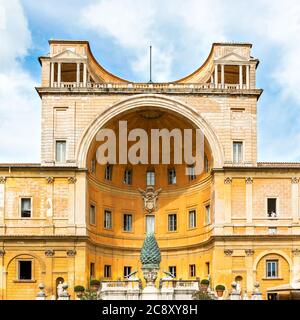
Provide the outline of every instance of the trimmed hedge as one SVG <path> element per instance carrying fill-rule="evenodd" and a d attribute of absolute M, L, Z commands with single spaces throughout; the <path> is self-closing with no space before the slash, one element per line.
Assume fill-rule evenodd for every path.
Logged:
<path fill-rule="evenodd" d="M 100 285 L 100 281 L 95 279 L 94 279 L 90 281 L 90 285 L 93 286 L 99 286 Z"/>
<path fill-rule="evenodd" d="M 209 285 L 209 280 L 207 279 L 202 279 L 200 283 L 201 284 L 205 285 Z"/>
<path fill-rule="evenodd" d="M 217 285 L 215 289 L 217 291 L 225 291 L 225 286 L 223 285 Z"/>
<path fill-rule="evenodd" d="M 74 292 L 84 292 L 85 290 L 85 288 L 83 287 L 84 286 L 78 285 L 74 287 Z"/>

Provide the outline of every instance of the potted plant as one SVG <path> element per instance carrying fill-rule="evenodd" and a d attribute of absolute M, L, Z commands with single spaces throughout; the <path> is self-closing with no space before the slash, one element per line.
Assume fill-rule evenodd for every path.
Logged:
<path fill-rule="evenodd" d="M 202 279 L 200 283 L 200 288 L 201 290 L 206 292 L 208 289 L 209 284 L 209 280 L 207 279 Z"/>
<path fill-rule="evenodd" d="M 219 298 L 222 298 L 225 290 L 225 286 L 223 285 L 217 285 L 215 289 L 217 294 L 218 299 Z"/>
<path fill-rule="evenodd" d="M 81 300 L 82 297 L 84 293 L 85 289 L 83 286 L 79 285 L 78 285 L 74 287 L 74 291 L 76 294 L 77 298 Z"/>
<path fill-rule="evenodd" d="M 92 279 L 90 282 L 90 287 L 91 291 L 98 291 L 98 290 L 100 286 L 100 281 L 95 279 Z"/>

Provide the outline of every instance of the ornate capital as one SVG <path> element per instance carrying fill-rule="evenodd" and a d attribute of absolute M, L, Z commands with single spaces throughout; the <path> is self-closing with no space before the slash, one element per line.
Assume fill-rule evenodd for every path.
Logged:
<path fill-rule="evenodd" d="M 0 184 L 4 184 L 5 183 L 7 178 L 3 176 L 0 176 Z"/>
<path fill-rule="evenodd" d="M 55 251 L 52 249 L 48 250 L 45 251 L 45 256 L 50 257 L 51 257 L 55 255 Z"/>
<path fill-rule="evenodd" d="M 5 254 L 5 250 L 4 249 L 0 249 L 0 257 L 3 257 Z"/>
<path fill-rule="evenodd" d="M 54 181 L 54 177 L 48 176 L 47 178 L 46 176 L 46 181 L 48 184 L 52 184 Z"/>
<path fill-rule="evenodd" d="M 253 182 L 253 178 L 251 177 L 246 177 L 245 180 L 246 184 L 252 184 Z"/>
<path fill-rule="evenodd" d="M 66 251 L 67 255 L 67 256 L 72 257 L 74 257 L 76 254 L 76 250 L 75 249 L 71 249 Z"/>
<path fill-rule="evenodd" d="M 233 250 L 229 249 L 225 249 L 224 252 L 225 256 L 231 256 L 233 254 Z"/>
<path fill-rule="evenodd" d="M 75 177 L 68 177 L 68 183 L 71 184 L 75 184 L 77 180 Z"/>
<path fill-rule="evenodd" d="M 252 249 L 247 249 L 246 248 L 245 253 L 247 256 L 252 256 L 254 254 L 254 250 Z"/>
<path fill-rule="evenodd" d="M 298 249 L 293 249 L 292 251 L 293 255 L 298 256 L 300 256 L 300 249 L 296 248 Z"/>
<path fill-rule="evenodd" d="M 297 177 L 292 177 L 291 179 L 291 183 L 294 184 L 298 184 L 299 182 L 299 178 Z"/>
<path fill-rule="evenodd" d="M 231 177 L 227 177 L 224 179 L 224 183 L 227 184 L 231 184 L 232 182 L 232 178 Z"/>

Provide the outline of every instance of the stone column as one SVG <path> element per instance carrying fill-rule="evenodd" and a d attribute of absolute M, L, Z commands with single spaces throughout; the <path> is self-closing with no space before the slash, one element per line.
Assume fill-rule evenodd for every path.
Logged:
<path fill-rule="evenodd" d="M 53 202 L 54 184 L 54 178 L 50 176 L 48 177 L 46 177 L 47 187 L 47 193 L 46 212 L 46 216 L 50 230 L 49 231 L 52 235 L 53 233 Z"/>
<path fill-rule="evenodd" d="M 239 86 L 241 90 L 243 87 L 243 66 L 241 65 L 239 65 Z"/>
<path fill-rule="evenodd" d="M 75 284 L 75 257 L 77 253 L 75 249 L 69 249 L 71 250 L 67 250 L 68 262 L 68 284 L 70 288 L 74 288 Z M 72 294 L 73 296 L 73 293 Z"/>
<path fill-rule="evenodd" d="M 214 73 L 215 89 L 216 88 L 218 87 L 218 66 L 216 63 Z"/>
<path fill-rule="evenodd" d="M 295 177 L 294 176 L 291 180 L 291 202 L 292 216 L 293 222 L 298 222 L 299 218 L 299 196 L 299 178 Z"/>
<path fill-rule="evenodd" d="M 83 65 L 83 87 L 86 87 L 87 83 L 87 66 L 85 62 Z"/>
<path fill-rule="evenodd" d="M 76 84 L 78 88 L 80 85 L 80 63 L 77 63 L 76 78 Z"/>
<path fill-rule="evenodd" d="M 225 67 L 223 63 L 221 66 L 221 88 L 224 88 L 224 67 Z"/>
<path fill-rule="evenodd" d="M 6 274 L 4 264 L 4 259 L 5 251 L 4 249 L 0 249 L 0 300 L 4 300 L 5 296 L 4 296 L 6 284 Z"/>
<path fill-rule="evenodd" d="M 54 62 L 51 62 L 50 78 L 50 86 L 53 87 L 54 85 Z"/>
<path fill-rule="evenodd" d="M 59 61 L 58 66 L 57 81 L 58 87 L 62 86 L 61 85 L 61 61 L 60 63 Z"/>
<path fill-rule="evenodd" d="M 74 177 L 70 177 L 68 178 L 69 188 L 69 199 L 68 203 L 69 211 L 68 220 L 68 224 L 70 227 L 74 227 L 75 225 L 75 188 L 77 179 Z"/>
<path fill-rule="evenodd" d="M 48 294 L 52 296 L 56 294 L 56 287 L 53 288 L 53 260 L 55 253 L 56 252 L 52 249 L 47 249 L 49 250 L 45 250 L 45 266 L 46 270 L 45 277 L 45 283 L 48 289 Z"/>
<path fill-rule="evenodd" d="M 251 177 L 247 177 L 245 180 L 246 184 L 246 219 L 247 223 L 252 223 L 252 219 L 253 215 L 252 210 L 252 192 L 253 180 Z"/>
<path fill-rule="evenodd" d="M 253 287 L 254 278 L 253 273 L 253 264 L 254 250 L 252 249 L 245 249 L 245 266 L 247 271 L 246 278 L 246 287 L 247 293 L 250 293 L 252 291 Z"/>
<path fill-rule="evenodd" d="M 225 223 L 231 223 L 231 192 L 232 182 L 232 178 L 228 177 L 224 179 L 224 189 L 225 187 L 224 194 L 224 201 L 225 211 L 224 209 L 225 215 Z"/>
<path fill-rule="evenodd" d="M 5 213 L 5 189 L 6 177 L 1 176 L 0 179 L 0 234 L 3 234 L 4 232 L 5 231 L 1 229 L 4 227 Z"/>
<path fill-rule="evenodd" d="M 291 278 L 291 282 L 295 284 L 296 283 L 299 281 L 300 281 L 300 249 L 295 249 L 293 250 L 292 251 L 292 261 L 293 265 L 291 266 L 292 270 Z"/>
<path fill-rule="evenodd" d="M 249 89 L 250 89 L 250 67 L 248 64 L 246 67 L 246 88 Z"/>

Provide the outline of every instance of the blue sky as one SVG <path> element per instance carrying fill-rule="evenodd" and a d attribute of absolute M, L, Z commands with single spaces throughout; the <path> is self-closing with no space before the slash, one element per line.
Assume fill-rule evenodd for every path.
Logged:
<path fill-rule="evenodd" d="M 153 45 L 153 81 L 171 81 L 182 77 L 192 72 L 201 65 L 207 56 L 213 42 L 226 41 L 240 41 L 253 43 L 252 55 L 261 60 L 257 72 L 257 87 L 263 88 L 264 92 L 258 104 L 258 161 L 300 161 L 300 72 L 300 41 L 300 2 L 296 0 L 254 0 L 250 1 L 230 0 L 213 0 L 209 1 L 195 0 L 90 0 L 84 1 L 58 0 L 0 0 L 0 162 L 40 162 L 40 100 L 34 88 L 40 81 L 40 67 L 36 57 L 48 53 L 48 39 L 78 39 L 89 40 L 93 53 L 101 64 L 112 73 L 133 81 L 148 81 L 148 46 Z"/>

